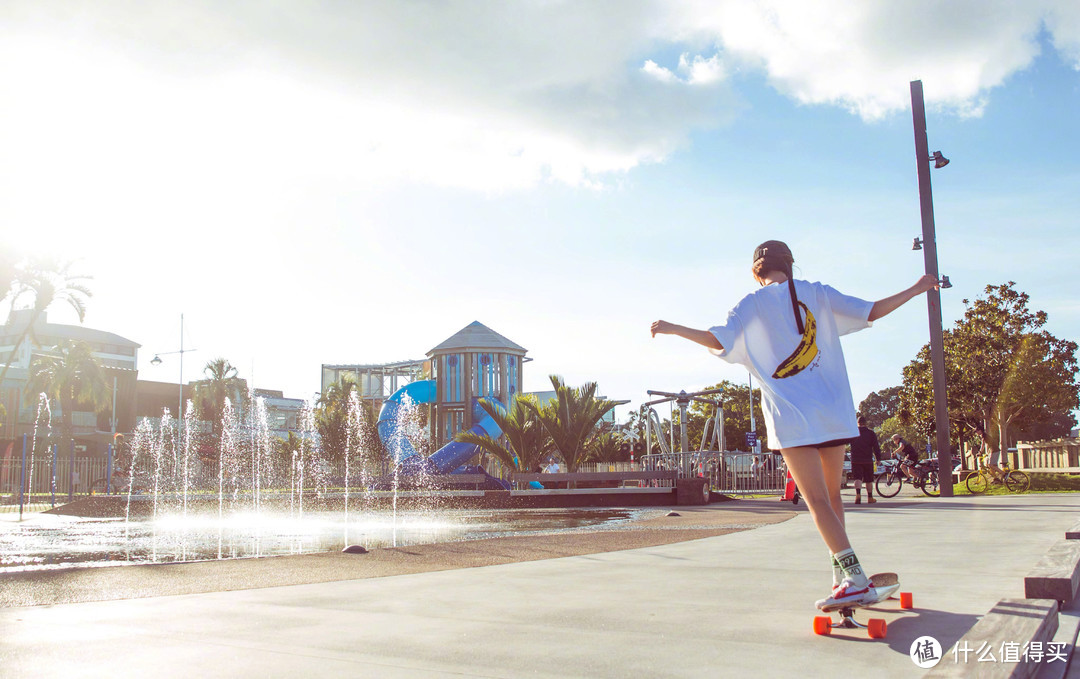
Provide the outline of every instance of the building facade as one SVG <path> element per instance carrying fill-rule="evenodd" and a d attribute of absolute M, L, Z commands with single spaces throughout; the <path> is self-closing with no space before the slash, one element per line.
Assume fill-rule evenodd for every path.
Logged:
<path fill-rule="evenodd" d="M 13 310 L 6 324 L 0 328 L 0 357 L 9 365 L 0 388 L 0 399 L 6 411 L 0 425 L 0 436 L 6 439 L 19 439 L 25 434 L 32 437 L 39 408 L 39 398 L 27 392 L 31 364 L 37 357 L 55 355 L 57 347 L 64 341 L 85 342 L 103 368 L 106 382 L 112 392 L 111 403 L 100 411 L 82 404 L 72 413 L 77 453 L 94 452 L 111 441 L 112 433 L 131 431 L 135 424 L 134 407 L 136 397 L 137 365 L 139 344 L 113 333 L 75 325 L 49 323 L 45 312 L 32 323 L 33 310 Z M 53 427 L 58 428 L 61 414 L 58 403 L 51 404 Z"/>

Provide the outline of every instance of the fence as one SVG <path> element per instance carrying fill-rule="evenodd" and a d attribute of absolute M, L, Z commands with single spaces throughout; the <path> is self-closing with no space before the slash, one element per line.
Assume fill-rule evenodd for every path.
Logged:
<path fill-rule="evenodd" d="M 722 451 L 699 451 L 695 452 L 670 453 L 646 455 L 641 458 L 642 469 L 651 470 L 655 469 L 676 470 L 681 478 L 706 478 L 712 491 L 729 495 L 779 494 L 783 492 L 786 481 L 786 470 L 779 456 L 771 453 L 762 454 Z"/>
<path fill-rule="evenodd" d="M 89 494 L 92 482 L 106 475 L 107 460 L 101 458 L 79 457 L 73 458 L 61 455 L 51 449 L 45 456 L 40 454 L 28 462 L 25 476 L 21 458 L 0 460 L 0 504 L 19 502 L 20 483 L 24 491 L 24 502 L 49 502 L 54 505 L 75 496 Z"/>

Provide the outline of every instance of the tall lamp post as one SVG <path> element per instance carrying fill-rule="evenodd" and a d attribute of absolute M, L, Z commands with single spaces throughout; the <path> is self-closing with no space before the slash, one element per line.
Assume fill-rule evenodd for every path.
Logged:
<path fill-rule="evenodd" d="M 180 315 L 180 349 L 177 351 L 156 353 L 151 361 L 151 365 L 158 366 L 163 362 L 160 356 L 167 355 L 179 354 L 179 361 L 180 379 L 177 415 L 178 425 L 178 441 L 182 432 L 184 416 L 183 407 L 183 354 L 197 350 L 193 349 L 184 349 L 183 342 L 183 314 Z"/>
<path fill-rule="evenodd" d="M 917 80 L 910 83 L 922 226 L 922 240 L 916 239 L 913 250 L 923 249 L 925 272 L 941 282 L 941 287 L 951 287 L 947 277 L 939 277 L 930 173 L 930 163 L 934 162 L 934 168 L 944 167 L 949 161 L 938 151 L 931 155 L 928 150 L 925 111 L 922 82 Z M 935 416 L 936 441 L 938 454 L 939 479 L 942 496 L 949 497 L 953 496 L 952 473 L 952 462 L 947 401 L 940 291 L 932 288 L 927 295 Z"/>

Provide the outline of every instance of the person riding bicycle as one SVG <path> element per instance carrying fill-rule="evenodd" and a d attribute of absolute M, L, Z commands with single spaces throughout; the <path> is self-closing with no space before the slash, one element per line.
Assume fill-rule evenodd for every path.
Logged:
<path fill-rule="evenodd" d="M 865 481 L 868 503 L 877 503 L 873 496 L 874 468 L 875 459 L 879 463 L 882 459 L 882 451 L 876 435 L 866 426 L 866 419 L 861 415 L 857 415 L 857 423 L 859 435 L 850 441 L 851 457 L 851 473 L 854 478 L 855 496 L 855 504 L 861 504 L 861 486 Z"/>
<path fill-rule="evenodd" d="M 912 444 L 908 442 L 898 434 L 892 435 L 892 443 L 897 446 L 892 455 L 899 460 L 901 470 L 910 481 L 915 482 L 915 476 L 914 469 L 919 460 L 919 454 Z"/>

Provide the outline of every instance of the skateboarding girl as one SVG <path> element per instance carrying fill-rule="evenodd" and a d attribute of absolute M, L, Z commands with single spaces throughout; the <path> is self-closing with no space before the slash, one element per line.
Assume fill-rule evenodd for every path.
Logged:
<path fill-rule="evenodd" d="M 768 240 L 754 250 L 752 274 L 762 287 L 742 299 L 730 312 L 724 324 L 703 331 L 659 320 L 651 324 L 651 335 L 672 334 L 700 344 L 724 360 L 745 366 L 761 384 L 763 413 L 767 424 L 769 448 L 780 450 L 831 556 L 835 583 L 830 596 L 817 602 L 818 608 L 872 601 L 876 595 L 850 544 L 846 531 L 840 489 L 846 443 L 858 435 L 855 411 L 839 337 L 867 327 L 915 297 L 939 285 L 931 275 L 922 276 L 912 287 L 874 303 L 845 295 L 822 283 L 794 279 L 792 271 L 793 257 L 786 243 Z"/>

